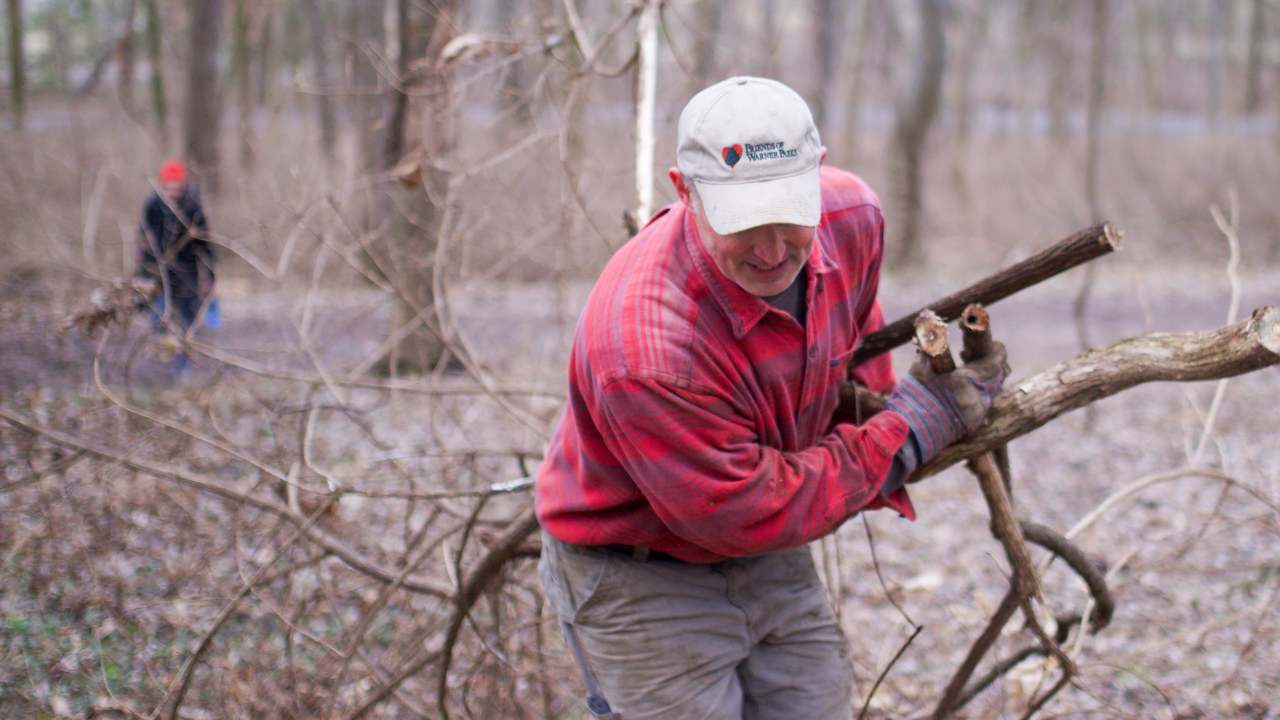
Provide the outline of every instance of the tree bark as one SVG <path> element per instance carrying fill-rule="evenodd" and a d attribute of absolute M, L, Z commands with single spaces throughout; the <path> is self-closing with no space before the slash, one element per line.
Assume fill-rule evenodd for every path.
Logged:
<path fill-rule="evenodd" d="M 22 6 L 21 0 L 8 0 L 8 29 L 11 109 L 13 129 L 21 132 L 25 126 L 25 90 L 26 80 L 24 50 Z"/>
<path fill-rule="evenodd" d="M 1099 166 L 1101 159 L 1101 121 L 1105 106 L 1106 86 L 1107 43 L 1109 8 L 1108 0 L 1093 0 L 1089 91 L 1086 118 L 1085 183 L 1085 194 L 1090 222 L 1098 222 L 1102 215 L 1099 196 Z M 1092 345 L 1088 335 L 1086 318 L 1088 303 L 1096 277 L 1096 266 L 1089 265 L 1073 304 L 1073 320 L 1080 349 L 1086 349 Z"/>
<path fill-rule="evenodd" d="M 636 200 L 633 216 L 636 228 L 643 226 L 653 211 L 655 143 L 654 127 L 656 108 L 657 68 L 657 37 L 660 0 L 644 0 L 637 27 L 637 61 L 635 83 L 635 115 L 634 119 L 635 137 L 635 178 Z"/>
<path fill-rule="evenodd" d="M 963 460 L 969 459 L 1032 431 L 1066 413 L 1143 383 L 1158 381 L 1192 382 L 1230 377 L 1280 364 L 1280 307 L 1265 307 L 1255 310 L 1249 319 L 1209 332 L 1155 333 L 1124 340 L 1060 363 L 1007 389 L 996 398 L 986 423 L 971 436 L 943 451 L 939 456 L 913 474 L 911 481 L 921 480 Z"/>
<path fill-rule="evenodd" d="M 717 50 L 722 24 L 724 3 L 714 0 L 703 0 L 697 8 L 694 32 L 695 42 L 692 84 L 692 92 L 686 94 L 691 95 L 714 81 L 714 73 L 716 65 Z"/>
<path fill-rule="evenodd" d="M 1033 34 L 1041 38 L 1046 51 L 1044 68 L 1048 78 L 1044 85 L 1047 90 L 1045 105 L 1047 110 L 1050 139 L 1056 143 L 1065 143 L 1069 137 L 1068 116 L 1071 107 L 1070 94 L 1073 63 L 1072 59 L 1073 49 L 1069 43 L 1076 34 L 1070 30 L 1076 19 L 1073 15 L 1074 3 L 1050 3 L 1044 8 L 1050 15 L 1046 18 L 1031 17 L 1039 20 Z"/>
<path fill-rule="evenodd" d="M 842 20 L 841 3 L 836 0 L 817 0 L 814 6 L 811 19 L 816 57 L 816 78 L 817 86 L 812 93 L 815 122 L 819 128 L 828 127 L 830 108 L 833 102 L 834 77 L 838 54 L 837 39 Z"/>
<path fill-rule="evenodd" d="M 160 134 L 162 146 L 168 151 L 170 139 L 168 120 L 168 103 L 165 91 L 162 56 L 162 33 L 157 0 L 144 0 L 144 8 L 146 15 L 146 36 L 148 60 L 150 67 L 150 92 L 152 108 L 157 128 Z"/>
<path fill-rule="evenodd" d="M 347 84 L 353 86 L 345 104 L 349 127 L 354 131 L 357 144 L 359 169 L 364 172 L 374 172 L 382 168 L 385 148 L 384 105 L 377 100 L 383 97 L 379 92 L 385 88 L 368 50 L 373 49 L 380 54 L 385 44 L 384 1 L 380 0 L 366 0 L 347 6 L 349 14 L 345 36 L 351 38 L 345 49 L 343 65 L 352 71 Z"/>
<path fill-rule="evenodd" d="M 210 194 L 217 194 L 220 184 L 219 169 L 220 161 L 218 140 L 219 136 L 221 99 L 217 59 L 222 23 L 222 0 L 190 0 L 191 24 L 189 35 L 190 58 L 188 68 L 185 105 L 185 133 L 184 150 L 195 171 Z"/>
<path fill-rule="evenodd" d="M 1207 79 L 1207 112 L 1211 125 L 1216 126 L 1223 110 L 1224 87 L 1226 83 L 1226 73 L 1228 38 L 1229 29 L 1228 22 L 1228 8 L 1225 0 L 1209 0 L 1208 29 L 1210 53 L 1205 68 Z"/>
<path fill-rule="evenodd" d="M 446 347 L 433 321 L 436 317 L 436 255 L 443 226 L 449 177 L 441 162 L 452 151 L 452 114 L 448 70 L 439 60 L 440 51 L 453 38 L 457 19 L 450 17 L 455 2 L 440 0 L 423 16 L 422 33 L 427 38 L 420 70 L 411 80 L 409 115 L 406 119 L 407 127 L 416 124 L 416 143 L 397 167 L 404 168 L 402 183 L 389 189 L 392 204 L 389 234 L 372 250 L 383 259 L 378 265 L 389 272 L 388 282 L 397 290 L 394 327 L 414 326 L 380 363 L 377 371 L 386 375 L 427 373 L 437 367 L 444 355 Z"/>
<path fill-rule="evenodd" d="M 1159 78 L 1157 73 L 1158 49 L 1156 36 L 1157 32 L 1154 14 L 1160 11 L 1159 7 L 1153 7 L 1150 0 L 1142 0 L 1134 4 L 1135 20 L 1143 96 L 1148 112 L 1157 110 L 1161 104 L 1161 96 Z"/>
<path fill-rule="evenodd" d="M 897 105 L 893 158 L 891 164 L 891 188 L 897 228 L 890 231 L 895 236 L 893 257 L 898 264 L 916 264 L 924 260 L 920 237 L 924 208 L 922 169 L 924 146 L 930 128 L 938 112 L 945 61 L 945 36 L 943 32 L 944 0 L 917 0 L 921 18 L 920 41 L 911 82 Z"/>
<path fill-rule="evenodd" d="M 122 31 L 117 45 L 118 63 L 117 93 L 122 105 L 128 112 L 132 113 L 134 105 L 135 59 L 134 25 L 136 16 L 137 0 L 128 0 L 125 7 Z"/>
<path fill-rule="evenodd" d="M 272 78 L 273 42 L 275 8 L 268 6 L 263 9 L 264 14 L 259 32 L 257 47 L 256 102 L 257 106 L 265 106 L 268 100 L 270 85 Z"/>
<path fill-rule="evenodd" d="M 859 111 L 862 106 L 862 101 L 864 70 L 869 51 L 874 12 L 877 4 L 871 0 L 861 0 L 861 4 L 856 10 L 852 7 L 847 8 L 846 36 L 856 38 L 852 44 L 847 43 L 842 62 L 842 77 L 836 81 L 848 89 L 840 95 L 844 113 L 844 161 L 850 165 L 857 165 L 856 159 L 859 143 Z"/>
<path fill-rule="evenodd" d="M 248 0 L 236 0 L 233 23 L 232 68 L 236 88 L 239 162 L 242 171 L 253 167 L 253 147 L 251 125 L 253 106 L 251 80 L 249 36 L 251 21 Z"/>
<path fill-rule="evenodd" d="M 1261 73 L 1263 62 L 1263 52 L 1265 29 L 1264 0 L 1252 0 L 1249 25 L 1249 38 L 1246 74 L 1246 86 L 1244 104 L 1245 113 L 1255 113 L 1261 108 Z"/>
<path fill-rule="evenodd" d="M 336 125 L 333 101 L 330 95 L 331 88 L 329 79 L 324 22 L 316 0 L 300 0 L 300 6 L 306 22 L 310 36 L 310 47 L 316 91 L 314 98 L 318 120 L 321 131 L 321 150 L 327 160 L 333 161 L 336 149 Z"/>
<path fill-rule="evenodd" d="M 408 80 L 410 60 L 417 55 L 414 43 L 413 22 L 409 0 L 396 0 L 396 12 L 397 52 L 396 63 L 397 85 L 389 89 L 389 100 L 385 123 L 386 129 L 382 163 L 383 168 L 393 168 L 399 161 L 404 152 L 406 119 L 409 105 L 409 97 L 404 85 Z"/>
<path fill-rule="evenodd" d="M 779 34 L 777 30 L 777 23 L 779 11 L 777 0 L 761 0 L 762 6 L 762 23 L 759 29 L 759 47 L 762 51 L 758 54 L 752 53 L 752 59 L 753 67 L 760 68 L 757 72 L 765 77 L 779 77 Z M 758 60 L 762 56 L 763 64 Z"/>
<path fill-rule="evenodd" d="M 990 4 L 980 2 L 977 7 L 971 10 L 964 46 L 957 59 L 955 108 L 957 140 L 962 146 L 968 142 L 971 133 L 972 119 L 972 82 L 982 49 L 986 46 L 990 12 Z"/>

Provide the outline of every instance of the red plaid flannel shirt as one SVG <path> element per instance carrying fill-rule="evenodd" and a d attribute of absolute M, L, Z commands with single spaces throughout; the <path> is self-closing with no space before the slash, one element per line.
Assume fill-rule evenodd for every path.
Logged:
<path fill-rule="evenodd" d="M 540 470 L 536 489 L 539 520 L 547 531 L 564 542 L 582 545 L 624 544 L 644 546 L 692 562 L 709 562 L 794 547 L 828 534 L 854 512 L 888 506 L 914 520 L 914 510 L 904 489 L 882 498 L 879 487 L 909 430 L 902 416 L 884 411 L 859 426 L 830 423 L 838 400 L 838 382 L 847 376 L 849 359 L 861 336 L 884 324 L 876 296 L 883 243 L 883 219 L 876 195 L 853 174 L 824 166 L 821 176 L 824 208 L 808 265 L 807 318 L 805 326 L 734 284 L 716 266 L 699 239 L 691 209 L 679 202 L 662 210 L 608 262 L 591 294 L 577 327 L 570 361 L 568 405 Z M 856 368 L 852 374 L 873 390 L 886 391 L 896 382 L 887 353 Z"/>

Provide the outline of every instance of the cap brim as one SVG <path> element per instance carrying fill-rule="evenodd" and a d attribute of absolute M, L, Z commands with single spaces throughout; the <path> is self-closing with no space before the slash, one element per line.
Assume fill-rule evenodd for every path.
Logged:
<path fill-rule="evenodd" d="M 817 227 L 821 214 L 821 193 L 818 166 L 809 171 L 787 177 L 758 182 L 731 184 L 711 183 L 699 181 L 693 182 L 711 227 L 717 234 L 726 235 L 762 225 L 778 223 Z"/>

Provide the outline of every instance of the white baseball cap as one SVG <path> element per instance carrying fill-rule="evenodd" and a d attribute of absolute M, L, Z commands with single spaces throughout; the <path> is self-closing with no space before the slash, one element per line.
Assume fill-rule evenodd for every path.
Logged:
<path fill-rule="evenodd" d="M 677 143 L 677 168 L 696 189 L 711 227 L 719 234 L 730 234 L 761 225 L 775 223 L 816 226 L 821 218 L 821 195 L 818 172 L 823 148 L 810 109 L 798 93 L 776 80 L 753 77 L 732 77 L 700 91 L 686 104 L 679 119 Z"/>

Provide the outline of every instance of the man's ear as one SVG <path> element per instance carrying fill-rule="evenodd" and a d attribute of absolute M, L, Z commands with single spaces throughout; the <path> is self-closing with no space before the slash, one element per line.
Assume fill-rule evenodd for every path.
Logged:
<path fill-rule="evenodd" d="M 822 146 L 821 150 L 820 161 L 820 165 L 825 164 L 828 154 L 828 150 L 826 146 Z"/>
<path fill-rule="evenodd" d="M 681 172 L 675 167 L 670 167 L 668 173 L 668 175 L 680 200 L 686 205 L 691 205 L 690 188 Z"/>

